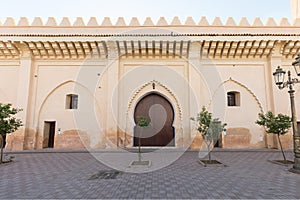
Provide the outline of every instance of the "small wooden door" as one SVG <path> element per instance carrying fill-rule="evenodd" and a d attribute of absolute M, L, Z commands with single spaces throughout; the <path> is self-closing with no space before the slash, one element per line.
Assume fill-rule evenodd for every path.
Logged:
<path fill-rule="evenodd" d="M 218 138 L 218 139 L 213 141 L 214 145 L 214 147 L 221 148 L 222 148 L 222 134 L 221 132 Z"/>
<path fill-rule="evenodd" d="M 151 124 L 149 128 L 143 129 L 141 130 L 139 127 L 135 126 L 134 131 L 134 146 L 138 146 L 140 141 L 142 146 L 175 146 L 174 137 L 174 127 L 172 126 L 174 119 L 174 111 L 172 106 L 168 100 L 162 96 L 155 93 L 151 93 L 140 100 L 136 106 L 134 114 L 134 118 L 136 125 L 138 120 L 138 116 L 145 116 L 149 120 Z"/>
<path fill-rule="evenodd" d="M 57 122 L 53 121 L 55 122 L 44 122 L 44 133 L 43 148 L 53 148 L 54 146 L 55 129 L 55 123 Z"/>

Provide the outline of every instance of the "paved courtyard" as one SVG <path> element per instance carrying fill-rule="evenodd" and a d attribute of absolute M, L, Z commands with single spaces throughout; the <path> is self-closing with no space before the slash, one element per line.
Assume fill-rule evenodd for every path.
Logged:
<path fill-rule="evenodd" d="M 199 199 L 208 198 L 231 198 L 253 198 L 300 199 L 300 176 L 287 171 L 290 167 L 274 164 L 267 160 L 272 160 L 281 159 L 281 153 L 277 151 L 223 151 L 212 152 L 212 157 L 227 165 L 227 167 L 205 167 L 199 164 L 198 159 L 198 152 L 192 151 L 187 152 L 176 161 L 170 165 L 159 170 L 145 173 L 130 173 L 126 172 L 114 175 L 115 177 L 104 179 L 97 175 L 101 171 L 111 169 L 95 159 L 91 154 L 84 152 L 31 152 L 16 154 L 8 154 L 15 156 L 15 162 L 0 166 L 0 199 L 19 199 L 23 198 L 30 199 L 58 198 L 105 199 L 127 198 L 132 199 L 151 198 L 188 199 L 195 198 Z M 287 158 L 292 159 L 292 153 L 288 151 Z"/>

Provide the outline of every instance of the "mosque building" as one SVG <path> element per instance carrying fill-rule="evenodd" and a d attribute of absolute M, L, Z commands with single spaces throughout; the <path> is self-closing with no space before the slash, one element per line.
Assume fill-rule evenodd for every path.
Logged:
<path fill-rule="evenodd" d="M 278 143 L 275 136 L 267 134 L 263 128 L 255 124 L 259 114 L 269 111 L 290 115 L 291 109 L 287 90 L 279 90 L 273 79 L 273 73 L 279 65 L 286 71 L 291 70 L 293 78 L 297 76 L 291 64 L 300 52 L 300 0 L 291 0 L 293 18 L 290 22 L 286 17 L 277 22 L 271 17 L 264 23 L 259 17 L 250 22 L 246 17 L 236 21 L 230 17 L 223 23 L 218 16 L 210 24 L 204 16 L 197 21 L 190 17 L 183 22 L 176 16 L 168 23 L 163 16 L 155 23 L 150 17 L 142 21 L 134 17 L 127 25 L 122 16 L 113 24 L 109 18 L 104 18 L 101 22 L 94 18 L 85 23 L 79 16 L 72 24 L 68 18 L 64 18 L 59 22 L 51 16 L 45 21 L 37 17 L 30 23 L 27 18 L 21 18 L 17 21 L 8 17 L 0 26 L 0 103 L 12 103 L 14 107 L 23 108 L 18 117 L 25 123 L 19 130 L 6 136 L 6 149 L 16 150 L 55 148 L 98 148 L 103 149 L 132 148 L 138 145 L 137 121 L 139 116 L 145 116 L 151 121 L 150 134 L 141 138 L 141 145 L 147 147 L 184 148 L 200 149 L 203 141 L 195 129 L 195 125 L 191 119 L 205 106 L 217 118 L 228 125 L 215 145 L 222 148 L 278 148 Z M 300 87 L 295 84 L 296 117 L 300 120 Z M 293 148 L 292 131 L 281 137 L 285 148 Z"/>

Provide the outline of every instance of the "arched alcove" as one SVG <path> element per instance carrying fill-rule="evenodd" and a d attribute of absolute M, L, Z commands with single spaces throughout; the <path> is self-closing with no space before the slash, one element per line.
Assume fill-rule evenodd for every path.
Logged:
<path fill-rule="evenodd" d="M 258 117 L 258 114 L 263 112 L 262 106 L 258 98 L 253 91 L 243 84 L 235 80 L 230 78 L 222 83 L 219 88 L 225 91 L 225 95 L 232 94 L 230 93 L 238 94 L 238 103 L 233 106 L 231 104 L 232 102 L 226 102 L 225 109 L 224 122 L 227 123 L 227 135 L 222 137 L 223 147 L 234 148 L 264 147 L 267 145 L 266 140 L 267 140 L 265 132 L 258 125 L 254 124 Z M 230 99 L 224 98 L 228 101 Z M 218 91 L 214 92 L 217 93 Z"/>
<path fill-rule="evenodd" d="M 38 129 L 36 137 L 36 148 L 47 148 L 46 141 L 49 134 L 47 133 L 48 125 L 54 126 L 51 134 L 54 134 L 54 148 L 84 148 L 89 147 L 93 144 L 98 142 L 102 137 L 98 127 L 98 123 L 95 116 L 92 118 L 88 116 L 97 112 L 94 106 L 94 98 L 86 87 L 74 81 L 66 81 L 55 87 L 45 98 L 40 107 L 38 114 Z M 70 94 L 77 96 L 76 100 L 78 105 L 74 108 L 71 109 L 66 106 Z"/>
<path fill-rule="evenodd" d="M 174 110 L 170 102 L 160 94 L 156 92 L 152 92 L 143 97 L 136 105 L 134 111 L 134 120 L 135 124 L 134 131 L 134 138 L 133 145 L 136 146 L 175 146 L 174 140 L 175 134 L 173 125 L 174 119 Z M 145 117 L 150 122 L 150 126 L 144 129 L 137 126 L 138 121 L 141 116 Z"/>
<path fill-rule="evenodd" d="M 161 97 L 168 105 L 169 103 L 169 108 L 172 108 L 173 115 L 173 119 L 171 125 L 174 129 L 174 146 L 173 144 L 170 146 L 182 147 L 183 145 L 182 141 L 183 141 L 182 115 L 181 111 L 181 107 L 177 99 L 170 89 L 169 89 L 164 85 L 157 81 L 152 81 L 143 85 L 136 90 L 133 94 L 130 100 L 129 99 L 126 115 L 126 127 L 123 135 L 121 134 L 118 136 L 127 143 L 124 145 L 129 147 L 134 146 L 134 128 L 136 124 L 135 119 L 135 110 L 141 100 L 152 94 L 153 95 L 157 95 Z M 153 84 L 155 84 L 155 88 L 153 88 Z"/>

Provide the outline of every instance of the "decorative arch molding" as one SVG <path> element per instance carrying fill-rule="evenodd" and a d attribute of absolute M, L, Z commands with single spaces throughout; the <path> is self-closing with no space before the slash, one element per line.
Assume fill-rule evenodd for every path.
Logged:
<path fill-rule="evenodd" d="M 44 120 L 42 115 L 45 108 L 46 106 L 47 108 L 47 102 L 50 97 L 58 90 L 64 86 L 68 84 L 74 84 L 74 86 L 72 85 L 74 88 L 79 87 L 85 91 L 86 93 L 84 94 L 89 96 L 89 98 L 93 98 L 93 94 L 91 92 L 87 87 L 80 83 L 76 81 L 72 80 L 67 80 L 57 85 L 45 95 L 45 97 L 37 110 L 37 116 L 36 120 L 34 120 L 36 124 L 35 125 L 35 133 L 34 144 L 35 148 L 41 148 L 41 142 L 43 139 L 42 132 L 40 132 L 42 129 L 42 125 Z M 75 129 L 73 130 L 77 129 L 77 128 L 78 127 L 74 127 Z M 82 139 L 80 135 L 79 134 L 81 140 Z M 98 106 L 98 104 L 94 105 L 97 106 Z M 75 91 L 73 92 L 76 92 L 76 88 Z M 80 130 L 78 129 L 80 131 L 82 130 Z"/>
<path fill-rule="evenodd" d="M 182 114 L 182 110 L 178 100 L 176 96 L 169 88 L 158 81 L 154 80 L 152 80 L 138 88 L 133 94 L 128 103 L 128 105 L 126 109 L 125 131 L 123 135 L 119 135 L 118 138 L 122 141 L 126 141 L 126 145 L 131 146 L 132 146 L 133 129 L 135 124 L 134 121 L 134 113 L 135 107 L 140 100 L 144 97 L 152 93 L 154 93 L 158 94 L 162 96 L 168 100 L 172 106 L 174 110 L 174 119 L 173 126 L 175 129 L 175 146 L 178 147 L 182 146 L 181 142 L 183 139 L 183 129 Z"/>
<path fill-rule="evenodd" d="M 66 81 L 61 83 L 52 89 L 46 96 L 40 106 L 38 110 L 37 124 L 39 123 L 40 115 L 43 108 L 48 98 L 59 88 L 67 84 L 72 83 L 76 84 L 84 88 L 88 91 L 89 94 L 93 96 L 87 87 L 80 83 L 73 80 L 68 80 Z"/>
<path fill-rule="evenodd" d="M 245 90 L 251 94 L 251 95 L 255 100 L 258 106 L 261 113 L 263 113 L 263 108 L 259 100 L 252 90 L 251 90 L 245 85 L 235 80 L 230 77 L 228 80 L 222 82 L 218 87 L 214 93 L 212 97 L 212 100 L 219 89 L 221 87 L 227 83 L 232 82 L 240 86 L 245 89 Z M 211 102 L 210 103 L 211 105 Z"/>
<path fill-rule="evenodd" d="M 175 100 L 175 108 L 178 112 L 178 115 L 181 122 L 182 120 L 182 113 L 181 108 L 177 99 L 174 93 L 167 87 L 158 81 L 154 80 L 145 84 L 135 91 L 131 99 L 130 100 L 128 105 L 126 114 L 128 115 L 129 112 L 138 101 L 138 95 L 141 94 L 141 90 L 142 91 L 146 88 L 150 87 L 150 85 L 153 89 L 153 83 L 156 88 L 156 85 L 162 88 L 168 93 L 169 93 L 173 100 Z M 161 94 L 164 94 L 164 91 L 154 90 L 149 91 L 144 94 L 145 95 L 146 95 L 154 91 L 159 92 L 157 93 L 161 92 Z M 174 105 L 173 101 L 170 101 L 170 102 L 174 107 Z M 169 100 L 171 99 L 167 97 L 168 101 Z"/>

